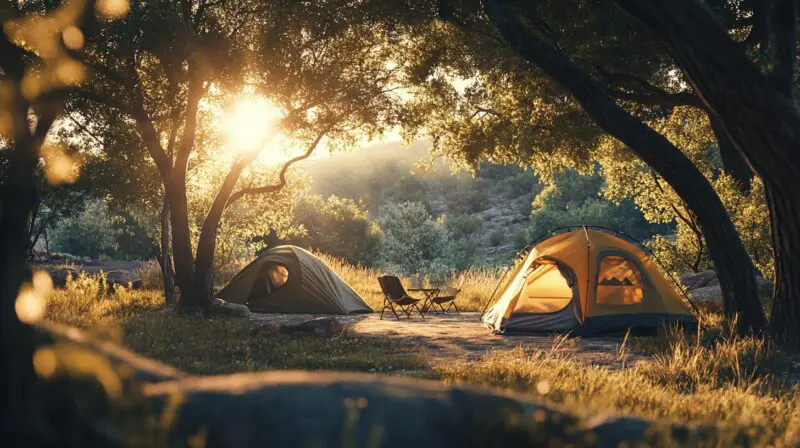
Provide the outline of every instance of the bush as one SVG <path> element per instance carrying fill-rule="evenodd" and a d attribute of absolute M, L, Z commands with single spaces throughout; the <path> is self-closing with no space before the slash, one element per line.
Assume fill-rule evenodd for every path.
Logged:
<path fill-rule="evenodd" d="M 553 183 L 545 187 L 537 196 L 533 203 L 534 208 L 530 216 L 529 234 L 534 238 L 542 235 L 555 228 L 576 225 L 593 225 L 611 228 L 623 232 L 641 240 L 647 239 L 657 231 L 665 229 L 663 225 L 654 225 L 647 222 L 642 214 L 630 200 L 620 200 L 617 204 L 601 197 L 603 178 L 597 174 L 586 176 L 573 171 L 567 171 L 555 176 Z"/>
<path fill-rule="evenodd" d="M 356 264 L 373 264 L 377 256 L 377 248 L 380 243 L 381 234 L 376 223 L 370 220 L 364 204 L 350 199 L 340 198 L 333 195 L 325 199 L 318 195 L 306 198 L 299 202 L 295 209 L 295 223 L 302 228 L 299 235 L 279 241 L 315 249 L 345 259 Z"/>
<path fill-rule="evenodd" d="M 113 255 L 118 248 L 117 237 L 120 231 L 116 226 L 120 223 L 118 219 L 110 217 L 106 203 L 101 200 L 88 201 L 82 212 L 65 219 L 57 225 L 51 237 L 51 245 L 55 250 L 66 252 L 78 256 L 87 256 L 95 259 L 102 255 Z"/>
<path fill-rule="evenodd" d="M 387 203 L 381 208 L 379 220 L 383 236 L 380 247 L 380 257 L 381 265 L 391 269 L 397 269 L 405 273 L 432 272 L 441 272 L 451 270 L 453 266 L 447 256 L 449 241 L 449 235 L 443 219 L 434 220 L 428 212 L 423 204 L 418 202 Z"/>

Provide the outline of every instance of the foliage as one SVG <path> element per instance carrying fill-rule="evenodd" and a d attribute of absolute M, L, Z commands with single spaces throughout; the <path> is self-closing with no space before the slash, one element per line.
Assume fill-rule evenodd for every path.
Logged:
<path fill-rule="evenodd" d="M 254 195 L 246 201 L 234 203 L 225 211 L 218 231 L 215 252 L 215 267 L 219 269 L 243 259 L 250 259 L 260 250 L 264 248 L 264 242 L 261 236 L 273 232 L 279 234 L 290 234 L 297 231 L 297 224 L 291 220 L 296 204 L 306 194 L 303 179 L 290 172 L 286 186 L 279 191 L 266 195 Z M 193 246 L 198 245 L 198 239 L 205 217 L 215 198 L 216 193 L 224 181 L 227 172 L 225 167 L 230 163 L 229 157 L 219 155 L 198 163 L 187 182 L 190 225 Z M 278 168 L 273 166 L 253 165 L 238 181 L 245 188 L 277 182 Z"/>
<path fill-rule="evenodd" d="M 390 202 L 381 207 L 379 218 L 380 227 L 383 233 L 380 249 L 380 263 L 387 268 L 406 273 L 416 273 L 420 272 L 433 273 L 449 272 L 452 268 L 447 252 L 450 239 L 443 219 L 434 219 L 422 203 L 416 202 Z"/>
<path fill-rule="evenodd" d="M 654 238 L 649 244 L 659 258 L 673 272 L 696 271 L 710 269 L 711 264 L 699 224 L 674 191 L 657 175 L 615 140 L 606 137 L 597 152 L 604 180 L 603 195 L 611 200 L 632 200 L 650 223 L 675 223 L 676 227 L 674 241 L 663 237 Z M 683 151 L 710 181 L 726 208 L 748 252 L 757 268 L 768 278 L 775 272 L 769 233 L 769 212 L 765 203 L 763 183 L 755 178 L 749 191 L 745 191 L 724 171 L 716 147 L 716 141 L 705 114 L 691 108 L 679 108 L 676 112 L 665 118 L 652 121 L 651 126 L 667 137 Z"/>
<path fill-rule="evenodd" d="M 600 196 L 604 181 L 600 174 L 582 175 L 574 171 L 568 171 L 553 176 L 553 182 L 547 185 L 536 197 L 530 217 L 531 222 L 527 233 L 535 238 L 545 234 L 555 228 L 573 225 L 594 225 L 611 228 L 628 234 L 635 238 L 645 240 L 660 228 L 647 223 L 641 213 L 630 200 L 622 200 L 618 203 L 611 202 Z"/>
<path fill-rule="evenodd" d="M 108 208 L 103 200 L 94 200 L 88 202 L 83 210 L 76 215 L 65 219 L 60 222 L 52 233 L 51 240 L 51 246 L 54 250 L 69 253 L 73 255 L 89 257 L 95 259 L 101 255 L 111 255 L 119 248 L 117 238 L 120 233 L 116 225 L 120 222 L 119 218 L 110 216 Z"/>
<path fill-rule="evenodd" d="M 284 242 L 301 246 L 346 259 L 351 263 L 369 265 L 375 263 L 381 236 L 377 224 L 370 219 L 363 202 L 331 195 L 325 199 L 319 195 L 304 197 L 296 206 L 293 223 L 300 228 L 300 235 L 281 240 Z"/>

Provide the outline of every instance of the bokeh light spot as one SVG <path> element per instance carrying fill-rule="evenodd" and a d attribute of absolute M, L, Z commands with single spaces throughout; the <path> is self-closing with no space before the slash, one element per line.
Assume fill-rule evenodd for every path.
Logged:
<path fill-rule="evenodd" d="M 61 148 L 54 146 L 47 146 L 42 149 L 42 155 L 44 159 L 45 172 L 45 176 L 48 182 L 52 185 L 69 184 L 73 183 L 77 180 L 79 173 L 79 167 L 75 160 L 70 156 L 64 153 Z"/>
<path fill-rule="evenodd" d="M 43 379 L 49 379 L 55 374 L 58 362 L 55 352 L 50 348 L 40 348 L 34 353 L 33 362 L 34 370 L 39 377 Z"/>
<path fill-rule="evenodd" d="M 130 8 L 130 4 L 128 0 L 98 0 L 96 4 L 96 9 L 101 18 L 112 20 L 121 18 L 128 14 Z"/>
<path fill-rule="evenodd" d="M 46 307 L 45 298 L 37 293 L 29 284 L 25 284 L 20 290 L 15 303 L 15 311 L 19 320 L 25 323 L 34 323 L 40 321 L 44 316 Z"/>
<path fill-rule="evenodd" d="M 74 26 L 70 26 L 62 31 L 62 39 L 66 47 L 72 50 L 78 50 L 84 47 L 84 36 L 80 29 Z"/>

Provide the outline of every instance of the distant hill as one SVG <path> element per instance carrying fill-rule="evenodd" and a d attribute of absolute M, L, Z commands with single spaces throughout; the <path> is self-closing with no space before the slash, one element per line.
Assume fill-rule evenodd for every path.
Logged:
<path fill-rule="evenodd" d="M 382 205 L 391 201 L 415 201 L 424 203 L 434 217 L 445 215 L 449 220 L 467 217 L 479 217 L 482 224 L 474 239 L 480 251 L 475 264 L 506 263 L 526 242 L 531 202 L 541 187 L 532 173 L 516 166 L 484 165 L 475 176 L 465 171 L 455 172 L 445 162 L 437 161 L 429 171 L 416 170 L 418 161 L 430 159 L 428 142 L 419 142 L 407 147 L 398 142 L 370 146 L 306 162 L 303 167 L 309 177 L 312 192 L 326 197 L 331 195 L 362 200 L 373 218 L 377 219 Z"/>

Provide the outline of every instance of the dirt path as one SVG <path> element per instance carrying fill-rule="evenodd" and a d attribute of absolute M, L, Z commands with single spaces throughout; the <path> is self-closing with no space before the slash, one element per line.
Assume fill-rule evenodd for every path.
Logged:
<path fill-rule="evenodd" d="M 522 349 L 529 354 L 537 350 L 554 350 L 571 355 L 580 362 L 616 369 L 631 365 L 647 357 L 646 353 L 625 351 L 624 362 L 618 354 L 623 338 L 617 337 L 559 339 L 549 336 L 503 336 L 493 334 L 479 322 L 480 313 L 464 313 L 459 315 L 453 314 L 442 316 L 430 315 L 424 319 L 418 318 L 397 320 L 386 318 L 380 320 L 378 314 L 351 316 L 336 316 L 351 331 L 359 334 L 398 339 L 401 343 L 408 344 L 410 349 L 416 349 L 434 366 L 453 362 L 477 360 L 488 353 Z M 301 322 L 319 316 L 301 315 L 254 314 L 253 319 L 260 322 L 289 324 Z"/>

